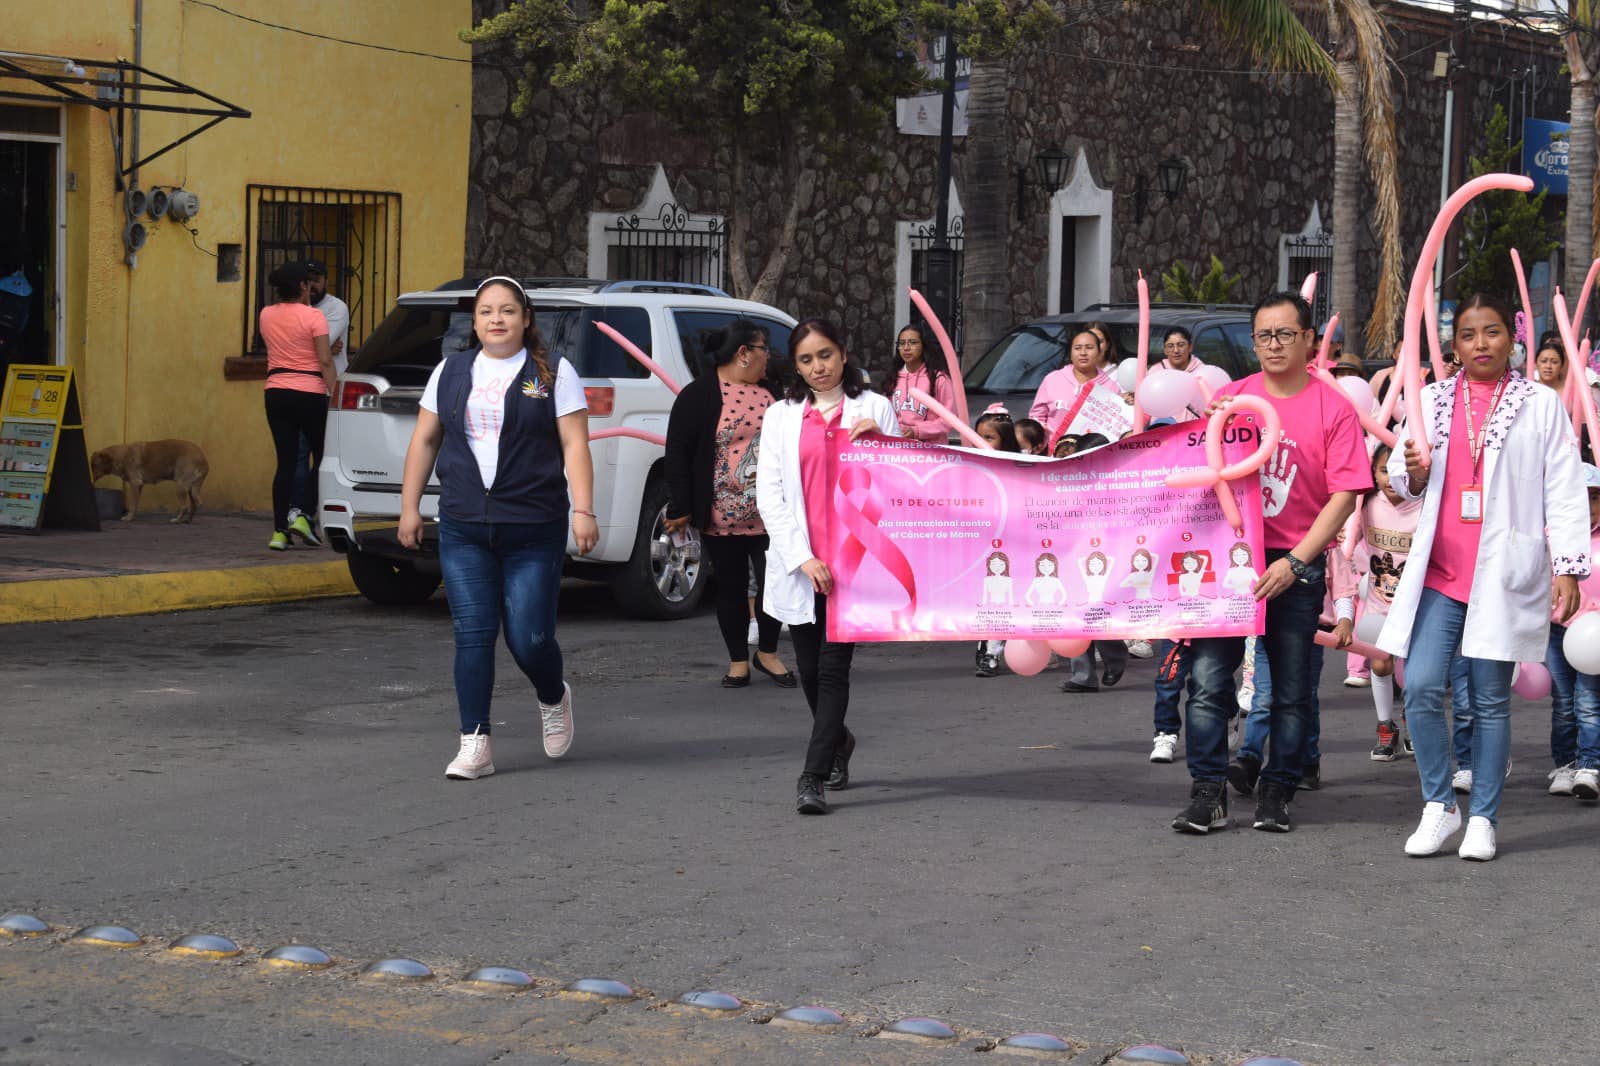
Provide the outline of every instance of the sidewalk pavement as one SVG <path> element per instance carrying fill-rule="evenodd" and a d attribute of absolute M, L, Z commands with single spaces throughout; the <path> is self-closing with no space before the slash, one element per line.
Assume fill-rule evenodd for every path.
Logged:
<path fill-rule="evenodd" d="M 279 553 L 266 548 L 272 532 L 271 515 L 200 512 L 190 525 L 173 525 L 163 513 L 141 513 L 134 522 L 105 521 L 100 532 L 44 530 L 36 534 L 0 534 L 0 623 L 66 621 L 352 595 L 356 592 L 343 557 L 324 547 L 297 546 Z"/>

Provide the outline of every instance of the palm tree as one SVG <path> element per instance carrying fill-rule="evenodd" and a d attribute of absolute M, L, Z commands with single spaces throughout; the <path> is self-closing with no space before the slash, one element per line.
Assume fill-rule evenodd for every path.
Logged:
<path fill-rule="evenodd" d="M 969 159 L 968 194 L 965 200 L 962 295 L 962 351 L 968 364 L 977 359 L 1012 325 L 1009 270 L 1010 180 L 1007 94 L 1009 65 L 1003 58 L 973 58 L 969 77 L 967 154 Z"/>
<path fill-rule="evenodd" d="M 1585 53 L 1583 39 L 1594 26 L 1599 5 L 1593 0 L 1568 0 L 1568 23 L 1562 35 L 1562 42 L 1570 72 L 1570 129 L 1568 151 L 1568 190 L 1565 225 L 1565 265 L 1563 289 L 1570 304 L 1577 301 L 1593 256 L 1595 246 L 1594 215 L 1596 168 L 1595 134 L 1597 121 L 1594 71 Z M 1581 333 L 1583 324 L 1574 322 L 1574 327 Z"/>

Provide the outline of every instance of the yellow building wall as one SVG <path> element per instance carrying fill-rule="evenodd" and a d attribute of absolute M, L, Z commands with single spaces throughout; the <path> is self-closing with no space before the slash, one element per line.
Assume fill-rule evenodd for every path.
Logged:
<path fill-rule="evenodd" d="M 124 261 L 122 199 L 116 191 L 114 152 L 105 114 L 80 105 L 66 108 L 66 166 L 77 186 L 66 194 L 65 349 L 84 395 L 88 447 L 176 436 L 200 443 L 211 464 L 203 505 L 226 510 L 269 510 L 274 459 L 263 411 L 262 382 L 224 380 L 224 358 L 243 354 L 246 284 L 217 281 L 217 244 L 242 244 L 249 260 L 245 186 L 255 184 L 395 192 L 401 196 L 399 292 L 428 288 L 461 275 L 463 257 L 471 106 L 471 65 L 324 40 L 247 21 L 186 0 L 144 0 L 142 65 L 251 111 L 249 119 L 229 119 L 142 168 L 140 186 L 182 186 L 200 196 L 201 212 L 187 224 L 146 221 L 150 238 L 131 269 Z M 471 22 L 470 0 L 340 0 L 219 0 L 217 8 L 314 34 L 467 60 L 471 51 L 455 35 Z M 134 57 L 133 0 L 53 0 L 47 5 L 18 6 L 7 14 L 5 50 L 109 61 Z M 182 135 L 203 119 L 147 113 L 142 118 L 142 155 Z M 164 486 L 144 494 L 145 508 L 172 507 L 176 498 Z"/>

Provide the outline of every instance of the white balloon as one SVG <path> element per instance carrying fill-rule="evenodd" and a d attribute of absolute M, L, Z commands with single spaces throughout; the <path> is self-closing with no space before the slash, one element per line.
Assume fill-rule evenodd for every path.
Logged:
<path fill-rule="evenodd" d="M 1137 360 L 1131 357 L 1123 360 L 1117 364 L 1114 376 L 1120 389 L 1125 393 L 1133 392 L 1137 383 Z"/>
<path fill-rule="evenodd" d="M 1376 645 L 1384 624 L 1386 616 L 1376 611 L 1369 610 L 1364 612 L 1357 618 L 1354 631 L 1354 638 L 1358 641 L 1371 645 Z"/>
<path fill-rule="evenodd" d="M 1563 652 L 1574 669 L 1584 674 L 1600 675 L 1600 611 L 1589 611 L 1581 615 L 1569 624 L 1563 644 Z"/>
<path fill-rule="evenodd" d="M 1231 380 L 1226 370 L 1221 367 L 1210 364 L 1206 364 L 1198 369 L 1194 375 L 1205 381 L 1213 392 L 1229 384 Z"/>
<path fill-rule="evenodd" d="M 1183 372 L 1167 369 L 1157 368 L 1148 371 L 1138 390 L 1137 398 L 1144 411 L 1153 418 L 1175 418 L 1181 415 L 1185 408 L 1199 403 L 1198 390 L 1193 376 Z"/>

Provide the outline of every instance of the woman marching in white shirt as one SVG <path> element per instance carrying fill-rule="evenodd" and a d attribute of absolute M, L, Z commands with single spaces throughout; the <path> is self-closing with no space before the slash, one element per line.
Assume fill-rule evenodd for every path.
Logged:
<path fill-rule="evenodd" d="M 1509 751 L 1510 682 L 1516 662 L 1541 662 L 1548 645 L 1553 577 L 1557 621 L 1567 621 L 1579 606 L 1579 578 L 1589 571 L 1588 509 L 1577 444 L 1559 396 L 1510 370 L 1514 314 L 1502 300 L 1479 293 L 1458 308 L 1454 346 L 1464 372 L 1425 388 L 1421 402 L 1432 444 L 1431 465 L 1423 466 L 1414 425 L 1406 424 L 1387 468 L 1392 489 L 1403 498 L 1424 500 L 1409 556 L 1377 645 L 1406 661 L 1407 713 L 1425 804 L 1420 824 L 1404 845 L 1409 856 L 1434 855 L 1463 824 L 1450 784 L 1450 728 L 1441 697 L 1452 661 L 1459 651 L 1468 664 L 1473 723 L 1473 782 L 1468 829 L 1457 853 L 1464 859 L 1489 860 L 1496 855 L 1495 825 Z"/>
<path fill-rule="evenodd" d="M 849 698 L 849 675 L 855 644 L 828 641 L 826 631 L 828 599 L 833 590 L 833 574 L 824 559 L 830 554 L 826 471 L 827 433 L 831 428 L 848 427 L 852 440 L 870 431 L 898 437 L 900 430 L 894 406 L 886 396 L 866 390 L 835 326 L 825 320 L 813 318 L 796 325 L 789 340 L 797 374 L 783 401 L 769 407 L 763 419 L 756 483 L 758 508 L 770 539 L 766 565 L 765 612 L 790 626 L 801 685 L 814 720 L 804 766 L 797 785 L 796 810 L 802 814 L 827 814 L 824 788 L 847 788 L 855 738 L 844 725 Z"/>

